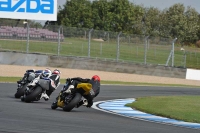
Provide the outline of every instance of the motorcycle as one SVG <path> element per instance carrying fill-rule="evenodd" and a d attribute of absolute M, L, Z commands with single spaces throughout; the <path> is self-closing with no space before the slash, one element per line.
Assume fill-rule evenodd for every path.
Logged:
<path fill-rule="evenodd" d="M 53 80 L 49 78 L 41 78 L 40 74 L 39 76 L 34 79 L 33 81 L 28 84 L 25 90 L 24 96 L 22 98 L 21 96 L 21 101 L 27 102 L 27 103 L 35 101 L 39 101 L 42 97 L 42 94 L 49 90 L 51 87 L 55 89 L 56 87 L 56 86 Z"/>
<path fill-rule="evenodd" d="M 87 100 L 82 96 L 87 94 L 90 93 L 91 89 L 92 89 L 92 85 L 89 83 L 80 83 L 78 84 L 76 90 L 74 87 L 71 83 L 71 81 L 67 81 L 65 85 L 64 86 L 56 99 L 56 101 L 52 103 L 51 108 L 54 109 L 58 108 L 59 107 L 61 108 L 65 111 L 69 112 L 74 108 L 78 106 L 79 102 L 81 102 L 82 101 L 84 106 L 88 105 L 87 104 Z"/>
<path fill-rule="evenodd" d="M 30 71 L 25 73 L 23 78 L 19 84 L 18 82 L 18 86 L 17 91 L 15 94 L 15 98 L 19 98 L 24 95 L 24 93 L 28 84 L 35 79 L 38 75 L 42 73 L 42 70 L 38 70 L 38 71 L 33 72 L 35 71 Z"/>

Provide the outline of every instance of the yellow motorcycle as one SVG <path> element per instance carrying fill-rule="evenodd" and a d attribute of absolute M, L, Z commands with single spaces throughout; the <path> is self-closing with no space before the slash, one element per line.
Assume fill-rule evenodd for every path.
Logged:
<path fill-rule="evenodd" d="M 88 104 L 87 103 L 87 100 L 83 98 L 83 95 L 85 95 L 89 94 L 92 88 L 92 85 L 89 83 L 79 83 L 75 89 L 73 85 L 72 85 L 70 81 L 66 81 L 66 84 L 64 86 L 56 99 L 56 101 L 52 103 L 51 108 L 54 109 L 58 108 L 59 107 L 63 109 L 64 111 L 68 111 L 68 112 L 70 111 L 77 106 L 80 101 L 82 100 L 84 101 L 84 105 Z"/>

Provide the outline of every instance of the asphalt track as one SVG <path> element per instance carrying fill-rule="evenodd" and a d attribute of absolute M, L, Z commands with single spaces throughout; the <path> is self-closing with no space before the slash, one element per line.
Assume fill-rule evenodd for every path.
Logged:
<path fill-rule="evenodd" d="M 200 131 L 196 129 L 192 129 L 183 127 L 162 124 L 135 119 L 125 117 L 100 111 L 92 108 L 81 107 L 77 109 L 72 110 L 72 112 L 65 112 L 61 109 L 53 110 L 50 108 L 51 104 L 55 99 L 60 90 L 63 85 L 60 86 L 52 95 L 49 101 L 44 101 L 43 99 L 37 102 L 31 103 L 24 103 L 19 100 L 21 99 L 14 99 L 14 93 L 16 92 L 16 88 L 17 84 L 5 83 L 0 83 L 0 132 L 3 133 L 64 133 L 62 132 L 69 133 L 189 133 L 199 133 Z M 146 96 L 155 96 L 178 95 L 200 95 L 200 89 L 194 88 L 172 87 L 159 87 L 137 86 L 120 86 L 102 85 L 100 94 L 94 101 L 102 101 L 116 99 L 134 98 Z"/>

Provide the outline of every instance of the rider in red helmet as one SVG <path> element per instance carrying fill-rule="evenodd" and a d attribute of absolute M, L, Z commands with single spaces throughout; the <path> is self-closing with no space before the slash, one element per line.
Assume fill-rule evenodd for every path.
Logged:
<path fill-rule="evenodd" d="M 99 94 L 100 90 L 100 77 L 98 75 L 94 75 L 94 77 L 93 75 L 90 81 L 91 85 L 92 84 L 94 92 L 95 92 L 95 97 Z"/>
<path fill-rule="evenodd" d="M 61 74 L 60 70 L 56 69 L 52 72 L 52 74 L 59 75 Z"/>
<path fill-rule="evenodd" d="M 88 95 L 84 95 L 84 98 L 87 99 L 88 104 L 87 105 L 86 107 L 91 107 L 93 104 L 93 99 L 99 94 L 100 90 L 100 77 L 97 75 L 93 75 L 91 79 L 85 78 L 86 79 L 78 77 L 72 78 L 71 79 L 69 78 L 66 80 L 70 80 L 76 89 L 77 84 L 82 83 L 88 83 L 92 84 L 92 88 L 89 94 Z M 84 101 L 80 101 L 77 106 L 77 108 L 84 104 Z"/>

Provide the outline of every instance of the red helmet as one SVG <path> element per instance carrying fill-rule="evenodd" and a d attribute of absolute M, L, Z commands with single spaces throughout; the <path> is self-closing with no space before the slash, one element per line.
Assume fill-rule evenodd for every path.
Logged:
<path fill-rule="evenodd" d="M 92 78 L 92 80 L 96 80 L 100 82 L 100 77 L 98 75 L 94 75 Z"/>
<path fill-rule="evenodd" d="M 53 74 L 55 74 L 58 75 L 62 73 L 57 69 L 55 69 L 52 73 Z"/>

